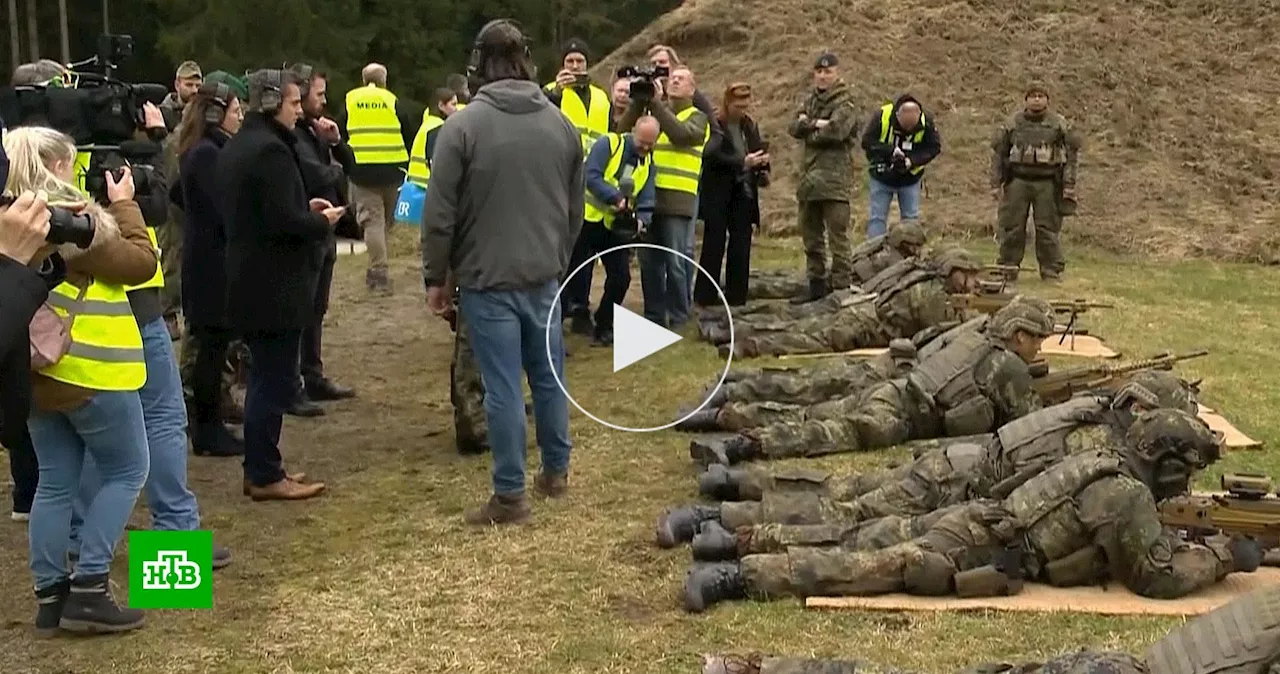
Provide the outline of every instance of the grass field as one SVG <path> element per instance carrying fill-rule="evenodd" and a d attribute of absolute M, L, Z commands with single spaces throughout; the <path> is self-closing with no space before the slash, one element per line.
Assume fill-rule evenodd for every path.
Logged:
<path fill-rule="evenodd" d="M 29 635 L 33 610 L 23 526 L 0 522 L 0 578 L 4 578 L 0 672 L 58 674 L 116 671 L 134 674 L 312 672 L 440 672 L 558 674 L 569 672 L 698 672 L 701 652 L 745 650 L 864 659 L 913 670 L 942 673 L 987 660 L 1039 657 L 1084 646 L 1139 650 L 1175 621 L 1066 615 L 806 613 L 796 601 L 723 605 L 702 616 L 684 615 L 677 592 L 689 559 L 687 548 L 661 552 L 652 543 L 652 524 L 661 507 L 695 496 L 685 434 L 622 434 L 574 414 L 572 494 L 562 502 L 536 501 L 531 525 L 474 532 L 463 527 L 460 512 L 488 495 L 488 459 L 459 457 L 453 450 L 447 384 L 451 335 L 426 309 L 411 245 L 401 238 L 394 270 L 399 292 L 392 299 L 365 298 L 361 257 L 341 259 L 326 337 L 328 368 L 335 379 L 358 386 L 360 398 L 330 406 L 328 417 L 286 422 L 285 453 L 290 467 L 330 482 L 329 494 L 309 503 L 254 504 L 241 496 L 237 460 L 192 458 L 189 472 L 208 526 L 236 553 L 236 562 L 216 575 L 214 611 L 152 611 L 147 628 L 120 638 L 36 640 Z M 1280 270 L 1200 261 L 1157 265 L 1072 251 L 1066 283 L 1043 294 L 1055 298 L 1085 297 L 1117 305 L 1085 316 L 1087 328 L 1127 355 L 1141 357 L 1163 350 L 1212 349 L 1212 355 L 1180 367 L 1187 377 L 1203 377 L 1204 400 L 1247 433 L 1270 444 L 1280 438 L 1280 418 L 1271 402 L 1280 397 L 1280 384 L 1273 380 L 1275 324 L 1280 313 Z M 672 372 L 631 404 L 659 415 L 704 383 Z M 609 352 L 573 341 L 567 376 L 577 395 L 608 395 L 608 384 L 574 377 L 609 358 Z M 1269 450 L 1228 454 L 1222 467 L 1280 472 L 1280 463 Z M 762 243 L 756 265 L 798 267 L 797 243 Z M 673 347 L 691 362 L 716 359 L 709 347 L 687 340 Z M 870 466 L 901 455 L 892 453 L 822 461 Z M 121 554 L 115 567 L 123 596 L 126 566 Z M 1022 290 L 1040 291 L 1033 279 Z"/>

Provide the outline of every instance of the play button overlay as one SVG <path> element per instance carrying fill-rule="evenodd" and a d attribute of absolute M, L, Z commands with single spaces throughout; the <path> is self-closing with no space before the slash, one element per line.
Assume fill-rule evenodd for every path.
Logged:
<path fill-rule="evenodd" d="M 615 339 L 613 346 L 613 372 L 617 372 L 682 340 L 682 336 L 656 324 L 615 303 L 614 310 Z"/>
<path fill-rule="evenodd" d="M 694 260 L 680 252 L 651 243 L 630 243 L 607 249 L 572 269 L 561 285 L 548 316 L 546 352 L 558 385 L 575 409 L 597 423 L 616 430 L 628 432 L 649 432 L 670 429 L 704 409 L 714 394 L 723 386 L 732 362 L 733 325 L 729 307 L 719 284 Z M 703 311 L 691 305 L 689 320 L 684 325 L 667 327 L 645 316 L 638 259 L 658 254 L 673 255 L 689 266 L 714 288 L 721 304 L 713 313 L 730 338 L 728 354 L 723 355 L 711 344 L 698 338 L 698 320 Z M 590 335 L 570 334 L 571 317 L 562 306 L 567 288 L 586 281 L 578 275 L 585 274 L 590 278 L 589 304 L 594 327 L 597 331 L 606 272 L 600 258 L 615 260 L 618 254 L 628 255 L 632 278 L 626 296 L 621 302 L 612 301 L 612 346 L 596 345 Z M 550 330 L 562 331 L 573 357 L 565 361 L 563 375 L 555 371 L 552 344 L 558 341 Z"/>

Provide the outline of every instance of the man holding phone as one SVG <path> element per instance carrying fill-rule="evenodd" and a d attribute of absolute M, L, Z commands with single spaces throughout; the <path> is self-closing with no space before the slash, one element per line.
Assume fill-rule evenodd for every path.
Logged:
<path fill-rule="evenodd" d="M 557 73 L 555 81 L 546 84 L 544 89 L 549 100 L 558 107 L 581 134 L 584 154 L 588 154 L 595 141 L 609 131 L 611 102 L 608 92 L 591 82 L 588 70 L 589 51 L 585 42 L 578 38 L 571 38 L 562 49 L 562 69 Z"/>

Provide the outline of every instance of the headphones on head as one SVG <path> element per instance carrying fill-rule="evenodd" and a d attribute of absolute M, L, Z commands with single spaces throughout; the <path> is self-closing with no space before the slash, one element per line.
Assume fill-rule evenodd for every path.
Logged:
<path fill-rule="evenodd" d="M 305 98 L 308 94 L 314 71 L 314 67 L 308 64 L 302 63 L 296 63 L 291 65 L 286 65 L 286 69 L 294 75 L 299 81 L 299 87 L 301 96 Z"/>
<path fill-rule="evenodd" d="M 206 98 L 207 103 L 204 113 L 204 120 L 207 124 L 220 125 L 224 120 L 233 95 L 232 91 L 226 84 L 219 82 L 205 82 L 201 87 L 198 93 Z"/>
<path fill-rule="evenodd" d="M 481 64 L 482 52 L 485 45 L 486 37 L 493 30 L 504 25 L 515 29 L 521 36 L 523 54 L 528 57 L 531 53 L 530 46 L 530 40 L 526 35 L 520 23 L 513 19 L 504 19 L 493 20 L 485 24 L 477 34 L 473 43 L 467 70 L 468 76 L 475 76 Z"/>
<path fill-rule="evenodd" d="M 284 76 L 284 71 L 277 69 L 267 69 L 261 71 L 262 75 L 259 84 L 262 88 L 260 99 L 261 111 L 272 116 L 278 112 L 283 102 Z"/>

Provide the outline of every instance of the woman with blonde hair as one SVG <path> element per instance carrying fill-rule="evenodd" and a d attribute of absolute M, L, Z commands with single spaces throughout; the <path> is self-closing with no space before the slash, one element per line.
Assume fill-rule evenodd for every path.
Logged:
<path fill-rule="evenodd" d="M 76 149 L 70 137 L 49 128 L 25 127 L 7 131 L 2 143 L 11 163 L 5 192 L 45 191 L 51 203 L 88 214 L 96 231 L 86 250 L 68 244 L 56 248 L 68 268 L 66 279 L 51 291 L 46 305 L 71 326 L 69 347 L 32 364 L 32 411 L 27 423 L 38 459 L 40 475 L 29 523 L 30 562 L 38 605 L 35 628 L 43 635 L 58 629 L 90 633 L 127 631 L 143 625 L 143 612 L 118 606 L 109 591 L 108 573 L 115 550 L 148 473 L 149 463 L 146 429 L 138 391 L 148 378 L 141 337 L 125 288 L 148 281 L 157 269 L 157 254 L 147 234 L 140 209 L 134 199 L 134 180 L 128 167 L 106 176 L 107 208 L 88 201 L 76 186 Z M 86 456 L 92 457 L 103 482 L 84 514 L 78 557 L 68 572 L 73 506 Z"/>

